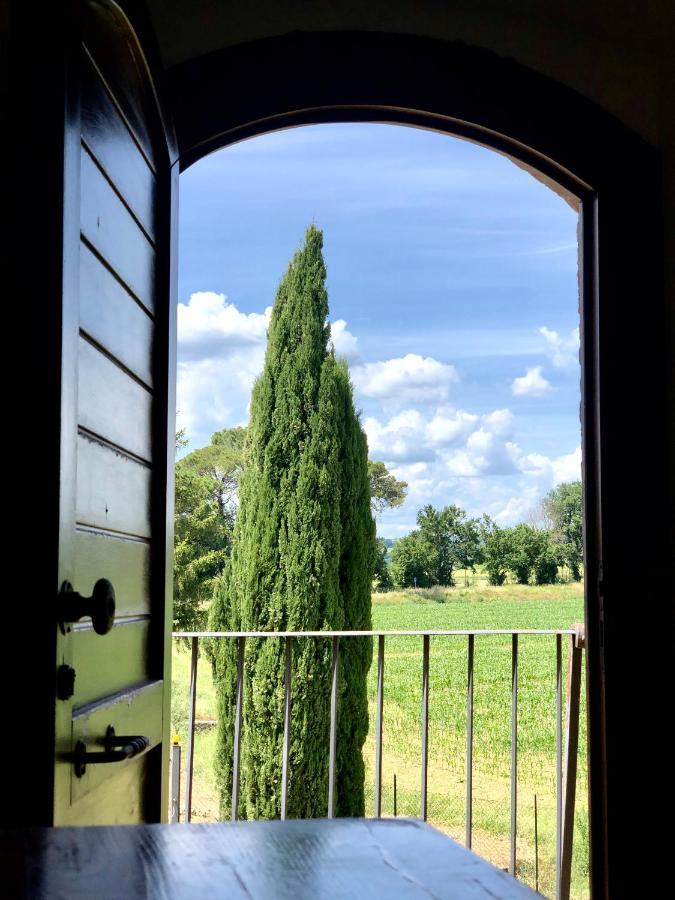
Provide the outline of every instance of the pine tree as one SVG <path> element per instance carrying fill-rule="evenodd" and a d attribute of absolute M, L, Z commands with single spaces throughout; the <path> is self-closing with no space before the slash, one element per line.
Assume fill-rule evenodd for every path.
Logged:
<path fill-rule="evenodd" d="M 210 619 L 212 630 L 336 630 L 369 625 L 372 531 L 365 437 L 355 414 L 346 366 L 336 361 L 329 345 L 328 309 L 321 232 L 311 225 L 302 250 L 295 254 L 277 292 L 270 325 L 264 369 L 253 390 L 244 469 L 240 484 L 239 507 L 228 568 L 214 596 Z M 246 641 L 239 815 L 244 818 L 271 818 L 279 816 L 284 699 L 284 646 L 275 638 Z M 294 640 L 291 747 L 288 804 L 289 815 L 301 817 L 325 816 L 327 800 L 331 641 L 313 638 Z M 365 678 L 370 661 L 370 648 L 360 644 L 351 651 L 343 641 L 337 812 L 363 815 L 363 765 L 361 749 L 367 728 Z M 229 815 L 237 654 L 235 641 L 219 640 L 210 647 L 219 697 L 218 771 L 222 816 Z"/>

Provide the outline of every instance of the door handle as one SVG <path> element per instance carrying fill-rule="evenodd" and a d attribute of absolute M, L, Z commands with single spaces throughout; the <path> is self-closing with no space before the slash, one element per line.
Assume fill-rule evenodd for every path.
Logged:
<path fill-rule="evenodd" d="M 112 629 L 115 617 L 116 601 L 114 588 L 109 580 L 102 578 L 95 583 L 91 597 L 83 597 L 78 593 L 74 591 L 69 581 L 64 582 L 59 595 L 58 613 L 61 630 L 65 634 L 65 623 L 75 622 L 86 616 L 90 616 L 94 631 L 100 635 L 105 635 Z"/>
<path fill-rule="evenodd" d="M 76 777 L 80 778 L 85 774 L 87 764 L 96 764 L 120 762 L 140 755 L 150 748 L 150 738 L 143 736 L 116 736 L 114 726 L 109 725 L 103 742 L 104 750 L 96 752 L 87 752 L 85 741 L 79 740 L 76 744 L 75 749 L 71 756 L 73 762 Z"/>

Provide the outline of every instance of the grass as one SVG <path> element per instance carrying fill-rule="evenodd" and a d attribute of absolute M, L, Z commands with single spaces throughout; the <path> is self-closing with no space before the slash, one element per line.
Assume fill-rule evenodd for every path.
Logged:
<path fill-rule="evenodd" d="M 553 894 L 555 815 L 555 637 L 522 635 L 519 640 L 518 747 L 518 876 L 534 886 L 534 794 L 538 804 L 539 890 L 549 895 Z M 584 619 L 581 585 L 487 587 L 478 581 L 465 588 L 460 578 L 457 587 L 396 591 L 373 595 L 373 628 L 410 630 L 527 628 L 564 629 Z M 505 868 L 509 859 L 511 727 L 511 636 L 492 636 L 476 638 L 474 669 L 473 850 Z M 463 843 L 465 830 L 467 639 L 462 637 L 436 637 L 430 643 L 428 816 L 431 823 Z M 383 753 L 383 815 L 393 815 L 393 779 L 397 777 L 397 815 L 420 815 L 422 638 L 392 637 L 386 639 Z M 587 794 L 585 708 L 582 701 L 572 896 L 588 896 Z M 208 728 L 196 732 L 192 817 L 201 822 L 218 818 L 212 766 L 216 729 Z M 190 654 L 175 650 L 173 681 L 174 723 L 184 741 L 185 737 Z M 367 814 L 372 814 L 374 789 L 374 740 L 376 665 L 369 674 L 370 730 L 364 750 L 367 769 Z M 200 659 L 196 719 L 216 719 L 215 691 L 207 661 Z M 567 640 L 563 640 L 563 672 L 567 664 Z"/>

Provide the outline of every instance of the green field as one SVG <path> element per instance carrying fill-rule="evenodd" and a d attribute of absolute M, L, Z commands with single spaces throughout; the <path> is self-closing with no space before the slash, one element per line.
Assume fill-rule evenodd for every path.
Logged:
<path fill-rule="evenodd" d="M 518 877 L 535 886 L 534 800 L 537 796 L 539 891 L 550 896 L 553 892 L 555 804 L 555 637 L 523 636 L 519 641 L 518 744 Z M 567 628 L 584 618 L 581 585 L 487 587 L 477 579 L 466 589 L 461 576 L 458 587 L 398 591 L 373 595 L 373 628 L 410 630 L 528 628 Z M 478 637 L 475 644 L 474 693 L 473 849 L 501 867 L 509 865 L 511 727 L 511 636 Z M 465 833 L 467 638 L 453 636 L 430 639 L 428 821 L 463 842 Z M 383 750 L 383 814 L 393 815 L 393 781 L 396 774 L 398 815 L 420 815 L 420 781 L 422 666 L 422 637 L 392 637 L 386 639 Z M 196 719 L 204 721 L 196 735 L 194 772 L 193 819 L 212 822 L 218 815 L 212 770 L 215 730 L 208 722 L 215 719 L 215 695 L 208 663 L 201 659 Z M 587 840 L 585 708 L 582 702 L 573 877 L 573 897 L 587 897 Z M 174 652 L 173 696 L 175 728 L 184 744 L 190 657 L 180 650 Z M 372 814 L 376 667 L 372 665 L 369 679 L 370 731 L 364 752 L 367 764 L 367 814 Z M 563 641 L 565 670 L 567 663 L 567 640 Z"/>

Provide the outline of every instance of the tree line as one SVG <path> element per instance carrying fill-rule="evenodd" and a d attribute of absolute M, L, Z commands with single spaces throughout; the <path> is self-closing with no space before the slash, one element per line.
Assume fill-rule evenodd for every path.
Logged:
<path fill-rule="evenodd" d="M 530 513 L 528 522 L 502 528 L 487 515 L 472 519 L 456 504 L 437 509 L 427 504 L 417 515 L 417 529 L 395 541 L 379 538 L 374 542 L 372 572 L 374 590 L 383 591 L 395 587 L 453 586 L 456 570 L 474 571 L 482 565 L 490 585 L 502 585 L 509 579 L 521 584 L 551 584 L 564 574 L 575 582 L 581 578 L 583 551 L 581 481 L 562 483 L 550 491 Z M 238 503 L 238 487 L 244 468 L 247 427 L 234 427 L 213 433 L 210 444 L 186 455 L 176 465 L 174 586 L 174 627 L 178 630 L 199 630 L 204 627 L 214 589 L 230 554 Z M 381 461 L 367 460 L 371 510 L 375 517 L 385 509 L 399 507 L 406 497 L 407 483 L 396 479 Z M 177 449 L 186 447 L 184 432 L 177 433 Z"/>
<path fill-rule="evenodd" d="M 461 508 L 453 504 L 438 510 L 428 504 L 418 512 L 416 529 L 395 542 L 391 552 L 382 539 L 378 540 L 374 574 L 377 589 L 385 590 L 391 587 L 411 587 L 452 586 L 455 582 L 455 572 L 461 569 L 474 572 L 479 565 L 483 566 L 490 585 L 503 585 L 509 578 L 520 584 L 551 584 L 561 579 L 561 570 L 566 570 L 570 579 L 576 581 L 580 580 L 583 557 L 583 523 L 581 481 L 562 483 L 547 493 L 531 516 L 532 522 L 524 522 L 511 527 L 501 527 L 486 514 L 481 518 L 469 518 Z"/>

